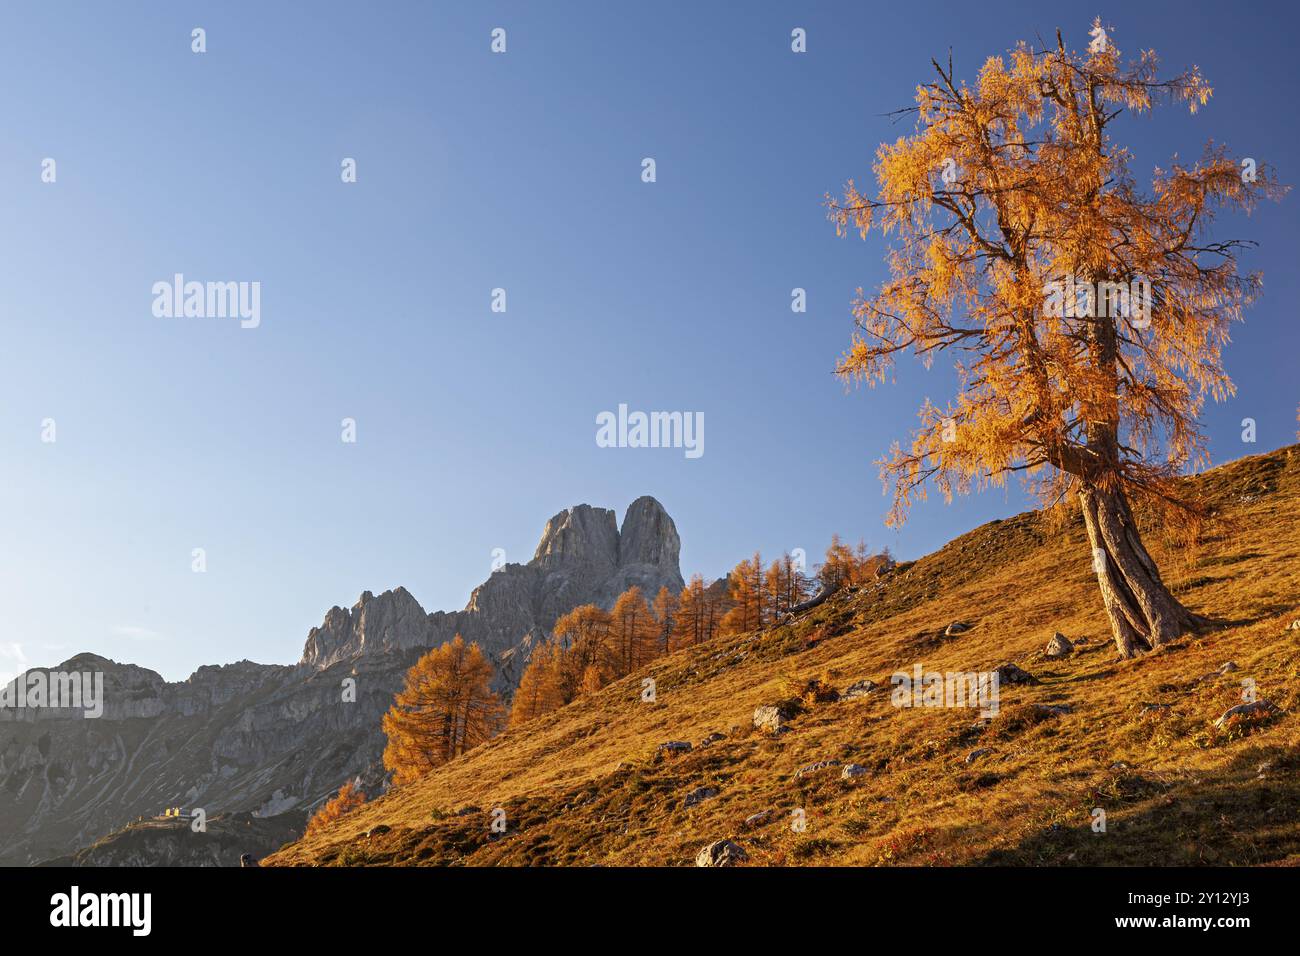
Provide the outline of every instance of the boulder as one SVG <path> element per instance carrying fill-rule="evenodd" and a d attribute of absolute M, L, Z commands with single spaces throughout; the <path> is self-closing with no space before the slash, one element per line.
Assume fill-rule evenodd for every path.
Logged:
<path fill-rule="evenodd" d="M 1220 676 L 1230 673 L 1235 672 L 1239 669 L 1237 664 L 1231 660 L 1224 663 L 1216 672 Z"/>
<path fill-rule="evenodd" d="M 729 840 L 719 840 L 705 846 L 698 852 L 695 861 L 697 867 L 716 867 L 733 866 L 748 859 L 746 851 L 739 845 Z"/>
<path fill-rule="evenodd" d="M 795 779 L 804 777 L 825 769 L 840 766 L 842 762 L 835 760 L 823 760 L 811 763 L 797 769 L 794 775 Z"/>
<path fill-rule="evenodd" d="M 1280 713 L 1280 708 L 1269 701 L 1261 699 L 1256 701 L 1240 704 L 1228 709 L 1215 721 L 1214 726 L 1220 728 L 1227 724 L 1233 717 L 1258 718 L 1263 718 Z"/>
<path fill-rule="evenodd" d="M 711 798 L 715 797 L 719 794 L 719 790 L 714 787 L 703 786 L 690 791 L 685 797 L 683 801 L 683 807 L 691 807 Z"/>
<path fill-rule="evenodd" d="M 1062 658 L 1070 655 L 1073 651 L 1074 647 L 1070 640 L 1064 635 L 1057 631 L 1047 644 L 1044 652 L 1044 656 L 1051 659 Z"/>
<path fill-rule="evenodd" d="M 868 696 L 872 692 L 878 687 L 875 683 L 864 678 L 849 685 L 840 692 L 840 700 L 850 700 Z"/>
<path fill-rule="evenodd" d="M 751 828 L 757 827 L 765 823 L 771 818 L 773 812 L 770 808 L 754 813 L 744 819 L 744 827 Z"/>
<path fill-rule="evenodd" d="M 726 735 L 719 732 L 714 732 L 700 740 L 698 747 L 706 747 L 712 744 L 720 741 L 726 739 Z"/>
<path fill-rule="evenodd" d="M 780 707 L 771 705 L 757 707 L 754 711 L 752 718 L 753 726 L 771 734 L 778 734 L 786 730 L 786 719 Z"/>
<path fill-rule="evenodd" d="M 849 763 L 842 768 L 841 775 L 841 779 L 847 780 L 851 780 L 869 773 L 868 768 L 854 763 Z"/>
<path fill-rule="evenodd" d="M 971 625 L 963 621 L 955 621 L 947 625 L 942 635 L 947 638 L 951 638 L 971 630 Z"/>
<path fill-rule="evenodd" d="M 990 748 L 978 748 L 968 753 L 965 759 L 965 764 L 971 764 L 992 752 Z"/>
<path fill-rule="evenodd" d="M 673 740 L 658 744 L 657 751 L 661 754 L 672 756 L 676 756 L 691 751 L 692 746 L 688 741 Z"/>
<path fill-rule="evenodd" d="M 1012 663 L 1008 662 L 996 668 L 994 672 L 998 675 L 999 685 L 1035 685 L 1040 683 L 1037 678 Z"/>

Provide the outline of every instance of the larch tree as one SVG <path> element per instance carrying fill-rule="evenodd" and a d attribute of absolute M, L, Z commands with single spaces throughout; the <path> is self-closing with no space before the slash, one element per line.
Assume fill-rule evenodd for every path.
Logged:
<path fill-rule="evenodd" d="M 824 561 L 819 570 L 819 577 L 823 586 L 835 590 L 856 582 L 857 574 L 857 564 L 854 552 L 848 545 L 844 544 L 838 534 L 833 534 L 831 542 L 826 551 Z"/>
<path fill-rule="evenodd" d="M 671 639 L 680 603 L 679 595 L 668 589 L 667 585 L 662 585 L 655 598 L 653 608 L 657 623 L 657 634 L 658 646 L 656 652 L 656 656 L 667 654 L 671 646 Z"/>
<path fill-rule="evenodd" d="M 740 562 L 730 574 L 728 582 L 728 600 L 730 607 L 721 621 L 722 631 L 727 634 L 745 633 L 763 626 L 767 609 L 766 592 L 766 580 L 760 554 L 756 551 L 752 558 Z"/>
<path fill-rule="evenodd" d="M 611 616 L 608 612 L 594 604 L 578 606 L 557 620 L 551 632 L 560 652 L 559 681 L 560 700 L 564 703 L 569 703 L 582 693 L 584 684 L 591 682 L 587 670 L 594 668 L 598 675 L 608 675 L 613 670 L 613 656 L 610 644 Z"/>
<path fill-rule="evenodd" d="M 794 557 L 789 553 L 785 553 L 769 566 L 765 579 L 765 588 L 769 619 L 774 620 L 808 597 L 808 582 Z"/>
<path fill-rule="evenodd" d="M 611 611 L 610 640 L 613 662 L 614 677 L 626 676 L 655 656 L 658 626 L 639 586 L 631 586 L 617 598 Z"/>
<path fill-rule="evenodd" d="M 675 618 L 671 642 L 672 650 L 697 645 L 712 638 L 718 630 L 721 618 L 720 602 L 714 589 L 705 585 L 702 575 L 695 574 L 679 596 L 679 604 Z"/>
<path fill-rule="evenodd" d="M 424 654 L 408 671 L 404 687 L 383 719 L 382 726 L 388 739 L 383 758 L 385 768 L 393 772 L 394 782 L 400 784 L 414 780 L 490 738 L 500 729 L 503 713 L 501 701 L 491 689 L 492 666 L 476 644 L 467 644 L 458 633 L 454 639 Z"/>
<path fill-rule="evenodd" d="M 557 648 L 548 640 L 535 648 L 523 673 L 511 703 L 509 726 L 515 727 L 561 706 L 559 664 Z"/>
<path fill-rule="evenodd" d="M 944 409 L 925 402 L 909 449 L 898 446 L 879 464 L 895 499 L 889 522 L 896 525 L 932 481 L 947 499 L 1021 474 L 1046 504 L 1075 500 L 1082 512 L 1103 602 L 1121 657 L 1136 656 L 1210 624 L 1171 595 L 1140 536 L 1131 503 L 1138 500 L 1157 508 L 1167 522 L 1193 527 L 1199 510 L 1175 478 L 1208 462 L 1197 418 L 1206 397 L 1221 401 L 1235 391 L 1220 359 L 1230 328 L 1260 288 L 1259 275 L 1238 273 L 1236 256 L 1245 242 L 1209 236 L 1217 210 L 1251 209 L 1259 198 L 1282 193 L 1270 170 L 1211 145 L 1197 163 L 1155 170 L 1150 189 L 1141 189 L 1129 170 L 1132 154 L 1111 135 L 1117 119 L 1164 102 L 1186 104 L 1194 115 L 1212 93 L 1196 68 L 1162 80 L 1153 51 L 1125 64 L 1098 19 L 1086 52 L 1068 50 L 1058 31 L 1055 44 L 1039 49 L 1022 43 L 1005 57 L 988 58 L 972 87 L 954 80 L 952 65 L 933 64 L 938 79 L 916 89 L 916 132 L 877 149 L 874 196 L 861 193 L 850 179 L 841 199 L 826 198 L 837 232 L 877 230 L 897 238 L 888 258 L 890 276 L 874 296 L 857 293 L 853 341 L 836 368 L 843 379 L 877 384 L 889 375 L 898 354 L 910 350 L 927 365 L 945 351 L 953 353 L 960 391 Z"/>
<path fill-rule="evenodd" d="M 342 785 L 336 795 L 320 807 L 307 823 L 304 834 L 310 836 L 325 828 L 333 822 L 365 804 L 367 798 L 365 793 L 360 790 L 359 781 L 349 780 Z"/>

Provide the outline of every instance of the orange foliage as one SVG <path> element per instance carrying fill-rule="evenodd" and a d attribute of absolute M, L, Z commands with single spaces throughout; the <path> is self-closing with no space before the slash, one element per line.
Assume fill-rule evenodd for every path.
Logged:
<path fill-rule="evenodd" d="M 324 804 L 309 820 L 305 833 L 309 836 L 364 804 L 367 798 L 354 781 L 348 781 L 339 790 L 336 796 Z"/>
<path fill-rule="evenodd" d="M 383 719 L 383 730 L 389 739 L 383 756 L 384 767 L 393 772 L 394 782 L 400 784 L 416 779 L 435 767 L 458 756 L 494 735 L 501 725 L 502 706 L 498 697 L 489 687 L 493 669 L 476 644 L 466 644 L 458 633 L 453 640 L 428 652 L 408 671 L 404 690 L 397 694 L 394 703 Z"/>

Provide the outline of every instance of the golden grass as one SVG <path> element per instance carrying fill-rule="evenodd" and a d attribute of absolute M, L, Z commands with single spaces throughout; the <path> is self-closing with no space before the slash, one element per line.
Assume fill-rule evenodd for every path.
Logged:
<path fill-rule="evenodd" d="M 1188 605 L 1227 626 L 1138 660 L 1121 662 L 1114 653 L 1079 520 L 1054 528 L 1032 513 L 980 527 L 877 584 L 838 596 L 788 627 L 719 640 L 654 662 L 657 702 L 640 703 L 641 673 L 499 737 L 415 783 L 397 789 L 266 859 L 263 865 L 684 865 L 711 840 L 732 838 L 748 851 L 750 865 L 1187 864 L 1296 863 L 1300 858 L 1300 729 L 1296 717 L 1300 632 L 1287 626 L 1300 615 L 1300 447 L 1235 461 L 1196 479 L 1225 520 L 1195 554 L 1175 548 L 1153 528 L 1144 532 L 1168 582 Z M 1000 714 L 987 726 L 976 726 L 973 709 L 899 709 L 889 701 L 889 675 L 919 662 L 929 671 L 981 671 L 1010 660 L 1040 678 L 1039 686 L 1002 686 Z M 865 699 L 808 703 L 778 738 L 751 728 L 752 709 L 787 698 L 806 681 L 824 679 L 841 688 L 865 677 L 885 686 Z M 1213 720 L 1239 700 L 1245 678 L 1284 712 L 1269 720 L 1216 730 Z M 796 779 L 795 770 L 820 759 L 859 763 L 870 772 L 852 781 L 841 780 L 838 766 Z M 1086 642 L 1064 661 L 1044 660 L 1040 651 L 1055 630 Z M 682 757 L 659 757 L 656 746 L 671 739 L 698 745 Z M 685 808 L 685 794 L 702 785 L 718 788 L 718 796 Z M 1044 717 L 1029 704 L 1069 704 L 1070 713 Z M 490 833 L 491 809 L 506 810 L 507 833 Z M 955 619 L 975 626 L 953 639 L 939 635 Z M 1106 833 L 1092 831 L 1094 807 L 1106 811 Z M 769 808 L 768 820 L 749 829 L 744 818 Z M 702 749 L 698 740 L 720 730 L 727 738 Z M 795 809 L 804 810 L 806 830 L 790 826 Z M 1214 672 L 1229 659 L 1240 669 L 1221 677 Z M 990 752 L 968 765 L 966 756 L 979 747 Z"/>

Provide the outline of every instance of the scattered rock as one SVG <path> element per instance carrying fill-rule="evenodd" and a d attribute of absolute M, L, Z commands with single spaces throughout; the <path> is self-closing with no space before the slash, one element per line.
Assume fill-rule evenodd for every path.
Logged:
<path fill-rule="evenodd" d="M 1069 656 L 1073 651 L 1074 647 L 1070 640 L 1059 632 L 1056 632 L 1049 641 L 1044 651 L 1044 655 L 1048 658 L 1053 659 Z"/>
<path fill-rule="evenodd" d="M 1256 701 L 1237 705 L 1227 710 L 1215 721 L 1214 726 L 1219 729 L 1234 717 L 1261 718 L 1268 717 L 1280 712 L 1280 708 L 1269 701 L 1260 699 Z"/>
<path fill-rule="evenodd" d="M 840 766 L 842 762 L 835 760 L 823 760 L 808 764 L 795 771 L 794 778 L 798 779 L 824 769 Z"/>
<path fill-rule="evenodd" d="M 1061 716 L 1071 713 L 1073 709 L 1071 705 L 1067 704 L 1051 704 L 1035 703 L 1028 705 L 1039 713 L 1050 716 Z"/>
<path fill-rule="evenodd" d="M 752 720 L 754 727 L 758 728 L 772 734 L 777 734 L 786 730 L 786 719 L 781 708 L 777 706 L 768 705 L 756 708 L 753 713 Z"/>
<path fill-rule="evenodd" d="M 1018 684 L 1035 685 L 1041 683 L 1038 679 L 1013 663 L 1008 662 L 996 668 L 995 672 L 998 676 L 999 684 L 1017 685 Z"/>
<path fill-rule="evenodd" d="M 876 684 L 870 680 L 864 679 L 855 682 L 847 686 L 839 695 L 841 700 L 849 700 L 867 696 L 878 687 Z"/>
<path fill-rule="evenodd" d="M 1216 672 L 1219 676 L 1239 670 L 1238 666 L 1235 662 L 1230 660 L 1224 663 Z"/>
<path fill-rule="evenodd" d="M 660 753 L 674 756 L 688 752 L 692 749 L 692 745 L 686 741 L 673 740 L 665 742 L 658 745 L 657 750 Z"/>
<path fill-rule="evenodd" d="M 384 824 L 379 824 L 369 829 L 366 833 L 367 840 L 376 836 L 390 832 L 392 828 L 388 825 Z"/>
<path fill-rule="evenodd" d="M 850 780 L 866 774 L 870 771 L 865 767 L 852 762 L 843 767 L 841 774 L 841 779 Z"/>
<path fill-rule="evenodd" d="M 720 793 L 716 787 L 701 786 L 689 792 L 684 799 L 683 806 L 688 807 L 694 806 L 708 799 L 715 797 Z"/>
<path fill-rule="evenodd" d="M 726 735 L 719 732 L 715 732 L 710 734 L 701 740 L 698 745 L 700 747 L 706 747 L 716 742 L 726 739 Z"/>
<path fill-rule="evenodd" d="M 751 828 L 757 827 L 767 822 L 771 817 L 773 811 L 770 809 L 765 809 L 746 817 L 744 821 L 744 827 Z"/>
<path fill-rule="evenodd" d="M 971 764 L 992 752 L 990 748 L 980 748 L 973 750 L 966 756 L 965 761 L 966 764 Z"/>
<path fill-rule="evenodd" d="M 1169 710 L 1171 705 L 1164 703 L 1146 702 L 1141 705 L 1140 712 L 1149 712 Z"/>
<path fill-rule="evenodd" d="M 697 855 L 695 861 L 697 867 L 715 867 L 732 866 L 749 859 L 746 851 L 739 845 L 729 840 L 720 840 L 709 844 L 702 848 Z"/>
<path fill-rule="evenodd" d="M 951 638 L 970 630 L 972 626 L 968 623 L 963 621 L 955 621 L 947 625 L 942 635 L 947 638 Z"/>

